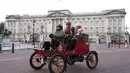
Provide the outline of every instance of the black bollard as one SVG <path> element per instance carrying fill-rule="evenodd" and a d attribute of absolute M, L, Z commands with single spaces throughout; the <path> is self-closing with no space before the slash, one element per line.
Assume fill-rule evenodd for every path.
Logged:
<path fill-rule="evenodd" d="M 2 53 L 2 44 L 0 42 L 0 53 Z"/>
<path fill-rule="evenodd" d="M 110 41 L 108 44 L 108 48 L 110 48 Z"/>
<path fill-rule="evenodd" d="M 12 53 L 14 53 L 14 43 L 12 43 Z"/>

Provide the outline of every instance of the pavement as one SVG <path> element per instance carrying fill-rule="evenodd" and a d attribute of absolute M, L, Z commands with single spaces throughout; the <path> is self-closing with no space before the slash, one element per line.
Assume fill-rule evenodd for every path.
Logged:
<path fill-rule="evenodd" d="M 87 66 L 85 62 L 77 62 L 76 64 L 69 66 L 68 64 L 67 69 L 68 70 L 64 73 L 130 73 L 130 46 L 129 44 L 127 48 L 126 48 L 122 46 L 121 48 L 115 47 L 108 48 L 107 45 L 108 44 L 91 44 L 90 48 L 93 50 L 96 50 L 98 53 L 99 61 L 98 65 L 95 70 L 90 70 Z M 17 51 L 13 54 L 10 52 L 6 52 L 0 53 L 0 73 L 49 73 L 48 67 L 47 65 L 40 70 L 34 70 L 30 67 L 29 62 L 30 55 L 34 52 L 33 51 L 32 49 L 28 49 L 28 50 L 21 51 Z"/>

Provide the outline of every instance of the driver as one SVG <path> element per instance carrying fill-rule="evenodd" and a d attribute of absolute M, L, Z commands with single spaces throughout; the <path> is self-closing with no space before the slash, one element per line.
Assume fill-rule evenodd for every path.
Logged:
<path fill-rule="evenodd" d="M 60 25 L 56 26 L 56 32 L 54 34 L 50 34 L 49 36 L 52 40 L 51 45 L 54 49 L 60 46 L 58 45 L 64 43 L 64 40 L 65 34 L 63 30 L 63 26 L 59 24 Z"/>
<path fill-rule="evenodd" d="M 63 30 L 63 26 L 59 24 L 56 28 L 56 31 L 53 36 L 55 37 L 55 39 L 61 43 L 65 42 L 64 41 L 65 34 Z"/>

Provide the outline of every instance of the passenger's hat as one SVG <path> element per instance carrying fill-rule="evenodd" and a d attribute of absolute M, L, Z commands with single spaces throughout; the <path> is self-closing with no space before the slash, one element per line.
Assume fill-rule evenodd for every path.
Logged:
<path fill-rule="evenodd" d="M 66 25 L 71 25 L 71 22 L 67 22 Z"/>

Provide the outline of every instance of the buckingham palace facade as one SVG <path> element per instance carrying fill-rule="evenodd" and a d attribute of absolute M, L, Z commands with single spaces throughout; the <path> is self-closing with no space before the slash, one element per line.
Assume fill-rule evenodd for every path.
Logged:
<path fill-rule="evenodd" d="M 48 38 L 48 36 L 50 33 L 54 33 L 56 29 L 56 25 L 60 24 L 63 25 L 64 28 L 67 26 L 65 25 L 68 21 L 72 23 L 72 27 L 73 26 L 76 24 L 81 24 L 84 29 L 85 33 L 89 34 L 89 38 L 94 42 L 95 40 L 95 42 L 100 39 L 100 41 L 105 43 L 106 42 L 110 41 L 112 36 L 119 35 L 122 37 L 122 41 L 124 39 L 128 39 L 125 33 L 125 16 L 126 14 L 125 9 L 113 9 L 111 10 L 102 10 L 101 12 L 85 13 L 73 13 L 68 10 L 50 10 L 49 9 L 48 14 L 44 15 L 27 15 L 27 14 L 20 16 L 22 15 L 7 15 L 6 17 L 5 28 L 12 31 L 12 33 L 11 38 L 18 41 L 19 40 L 23 41 L 26 40 L 31 40 L 33 33 L 33 28 L 34 30 L 34 31 L 37 36 L 37 40 L 39 41 L 43 41 L 43 38 L 46 37 Z M 35 21 L 35 22 L 32 21 L 36 20 Z M 34 25 L 34 29 L 33 27 Z"/>

